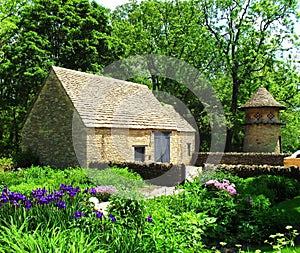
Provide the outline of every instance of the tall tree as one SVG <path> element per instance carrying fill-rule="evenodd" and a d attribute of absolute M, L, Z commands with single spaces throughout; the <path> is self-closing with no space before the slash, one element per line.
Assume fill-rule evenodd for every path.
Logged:
<path fill-rule="evenodd" d="M 186 61 L 194 66 L 210 80 L 218 93 L 223 103 L 227 118 L 227 131 L 226 150 L 230 151 L 241 145 L 242 137 L 241 125 L 243 115 L 238 111 L 238 107 L 244 103 L 261 84 L 261 78 L 271 72 L 276 72 L 276 64 L 281 51 L 287 50 L 284 42 L 288 41 L 295 46 L 293 26 L 296 18 L 297 0 L 227 0 L 223 1 L 213 0 L 190 0 L 186 1 L 174 0 L 167 1 L 149 0 L 138 4 L 134 1 L 117 9 L 113 17 L 114 33 L 128 46 L 127 51 L 128 55 L 133 54 L 140 54 L 153 53 L 173 56 Z M 177 88 L 176 92 L 185 90 L 176 84 L 170 87 L 170 82 L 166 83 L 160 79 L 152 77 L 152 88 L 171 91 Z M 194 101 L 188 97 L 184 102 L 192 108 Z M 198 113 L 193 115 L 199 117 L 204 110 L 200 105 Z M 203 124 L 204 118 L 199 118 L 199 125 Z"/>
<path fill-rule="evenodd" d="M 228 128 L 226 146 L 226 150 L 230 151 L 232 147 L 232 140 L 237 128 L 237 112 L 238 106 L 245 102 L 245 97 L 242 96 L 241 88 L 248 82 L 258 73 L 262 73 L 266 68 L 274 68 L 274 62 L 279 51 L 284 50 L 283 45 L 284 41 L 293 40 L 293 20 L 296 16 L 296 10 L 298 1 L 274 0 L 229 0 L 223 1 L 207 0 L 205 1 L 198 1 L 198 5 L 204 18 L 204 23 L 202 24 L 212 36 L 212 41 L 215 46 L 215 50 L 219 52 L 217 60 L 224 63 L 223 70 L 226 76 L 230 77 L 231 95 L 229 110 L 229 115 L 231 124 Z M 256 83 L 250 90 L 257 87 Z"/>
<path fill-rule="evenodd" d="M 12 5 L 12 9 L 16 17 L 10 30 L 6 31 L 6 35 L 1 42 L 0 49 L 2 53 L 0 63 L 1 125 L 2 133 L 0 143 L 0 154 L 18 150 L 20 141 L 19 135 L 23 120 L 48 71 L 50 65 L 55 65 L 90 72 L 99 72 L 101 68 L 116 59 L 118 50 L 123 48 L 110 36 L 111 30 L 109 23 L 108 10 L 102 7 L 94 1 L 90 3 L 88 0 L 35 0 L 31 1 L 23 0 L 19 6 Z M 13 3 L 13 0 L 5 0 L 8 2 Z"/>
<path fill-rule="evenodd" d="M 149 1 L 144 1 L 139 4 L 135 1 L 117 8 L 112 14 L 113 34 L 122 40 L 127 46 L 125 57 L 133 55 L 154 54 L 164 55 L 181 59 L 197 68 L 203 73 L 210 74 L 213 67 L 217 69 L 213 64 L 220 65 L 215 60 L 214 64 L 211 60 L 215 57 L 213 48 L 209 40 L 208 33 L 203 32 L 202 28 L 199 24 L 199 12 L 192 1 L 180 1 L 176 0 L 168 1 L 151 0 Z M 150 85 L 147 77 L 144 81 L 154 91 L 161 91 L 168 92 L 184 102 L 189 108 L 197 122 L 199 127 L 201 146 L 204 149 L 208 149 L 210 144 L 210 127 L 206 113 L 202 104 L 193 93 L 181 84 L 162 77 L 164 73 L 157 73 L 157 69 L 149 57 L 148 69 L 149 67 L 149 73 L 155 73 L 150 76 L 151 81 Z"/>

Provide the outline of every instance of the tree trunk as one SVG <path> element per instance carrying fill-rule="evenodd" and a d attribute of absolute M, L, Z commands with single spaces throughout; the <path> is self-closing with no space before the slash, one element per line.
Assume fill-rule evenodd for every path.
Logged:
<path fill-rule="evenodd" d="M 231 152 L 232 150 L 232 140 L 234 132 L 234 130 L 236 127 L 236 114 L 237 110 L 238 98 L 239 87 L 241 82 L 238 78 L 237 71 L 232 71 L 232 80 L 233 84 L 232 89 L 232 94 L 231 105 L 230 109 L 232 121 L 232 127 L 228 127 L 227 130 L 226 143 L 225 148 L 225 152 Z"/>

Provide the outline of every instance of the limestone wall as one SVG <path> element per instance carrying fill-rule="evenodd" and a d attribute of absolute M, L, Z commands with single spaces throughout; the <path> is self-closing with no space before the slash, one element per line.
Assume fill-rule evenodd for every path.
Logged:
<path fill-rule="evenodd" d="M 270 152 L 281 153 L 281 145 L 280 140 L 281 136 L 280 125 L 279 112 L 278 108 L 248 108 L 245 112 L 245 132 L 243 150 L 245 152 Z"/>
<path fill-rule="evenodd" d="M 26 121 L 22 130 L 22 134 L 23 150 L 30 150 L 36 153 L 39 157 L 41 163 L 47 165 L 60 167 L 77 166 L 78 164 L 76 156 L 73 148 L 72 133 L 73 105 L 67 97 L 63 89 L 53 73 L 51 72 L 47 81 L 37 98 L 37 99 Z"/>
<path fill-rule="evenodd" d="M 87 149 L 88 159 L 87 157 L 88 163 L 92 164 L 96 162 L 107 162 L 111 161 L 120 162 L 134 162 L 134 147 L 139 146 L 145 146 L 145 162 L 154 162 L 154 130 L 148 129 L 118 129 L 98 128 L 93 131 L 90 131 L 87 138 L 88 142 Z M 170 139 L 170 163 L 178 164 L 184 162 L 188 164 L 191 159 L 194 148 L 194 134 L 190 133 L 184 134 L 179 133 L 176 131 L 172 131 Z M 191 153 L 188 157 L 187 150 L 187 143 L 191 143 Z"/>
<path fill-rule="evenodd" d="M 195 133 L 193 133 L 183 132 L 179 134 L 180 136 L 180 140 L 179 138 L 180 143 L 177 144 L 180 145 L 180 152 L 181 156 L 179 161 L 184 164 L 189 165 L 193 163 L 193 154 L 195 151 Z"/>
<path fill-rule="evenodd" d="M 247 125 L 245 128 L 245 133 L 243 151 L 246 152 L 269 152 L 280 153 L 280 142 L 279 142 L 281 134 L 280 127 L 280 125 L 262 124 L 255 124 L 251 125 Z"/>
<path fill-rule="evenodd" d="M 126 168 L 130 171 L 140 174 L 142 178 L 150 183 L 155 185 L 168 186 L 176 186 L 180 184 L 185 180 L 186 174 L 186 168 L 184 164 L 176 164 L 156 163 L 146 162 L 148 163 L 132 162 L 109 162 L 107 163 L 96 163 L 92 164 L 90 172 L 92 174 L 95 172 L 91 169 L 105 169 L 109 167 L 116 166 L 120 168 Z"/>
<path fill-rule="evenodd" d="M 280 123 L 279 112 L 278 108 L 273 108 L 269 107 L 271 108 L 247 108 L 245 112 L 245 123 Z"/>

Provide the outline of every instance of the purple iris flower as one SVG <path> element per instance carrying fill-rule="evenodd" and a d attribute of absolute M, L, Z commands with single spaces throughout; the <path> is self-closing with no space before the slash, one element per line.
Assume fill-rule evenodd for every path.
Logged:
<path fill-rule="evenodd" d="M 152 216 L 150 214 L 147 218 L 148 223 L 149 222 L 153 222 Z"/>
<path fill-rule="evenodd" d="M 59 200 L 55 203 L 55 206 L 61 208 L 62 209 L 66 209 L 66 205 L 65 201 Z"/>
<path fill-rule="evenodd" d="M 95 214 L 96 218 L 102 218 L 104 216 L 103 212 L 95 211 Z"/>
<path fill-rule="evenodd" d="M 90 192 L 92 195 L 96 195 L 97 192 L 95 188 L 91 188 L 90 191 Z"/>
<path fill-rule="evenodd" d="M 85 216 L 85 214 L 80 211 L 76 211 L 73 216 L 70 217 L 73 218 L 80 218 Z"/>
<path fill-rule="evenodd" d="M 116 218 L 111 214 L 109 214 L 109 218 L 110 218 L 112 222 L 116 222 Z"/>

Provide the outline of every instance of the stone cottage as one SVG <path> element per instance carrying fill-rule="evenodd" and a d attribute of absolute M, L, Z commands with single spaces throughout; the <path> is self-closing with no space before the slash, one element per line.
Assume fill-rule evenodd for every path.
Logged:
<path fill-rule="evenodd" d="M 97 75 L 90 74 L 58 67 L 52 67 L 36 100 L 26 118 L 22 131 L 23 150 L 30 150 L 38 155 L 42 164 L 60 167 L 75 166 L 79 165 L 86 167 L 92 164 L 112 161 L 117 162 L 128 162 L 139 161 L 144 162 L 181 163 L 190 164 L 195 147 L 195 129 L 169 105 L 162 105 L 150 91 L 147 86 Z"/>
<path fill-rule="evenodd" d="M 238 109 L 245 111 L 245 132 L 243 150 L 245 152 L 257 152 L 278 153 L 282 153 L 281 136 L 281 132 L 280 127 L 285 124 L 280 122 L 279 111 L 285 109 L 286 107 L 275 100 L 272 95 L 268 92 L 266 88 L 260 87 L 253 95 L 247 103 Z"/>

